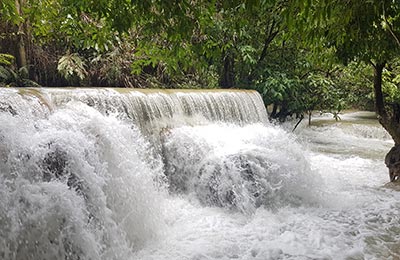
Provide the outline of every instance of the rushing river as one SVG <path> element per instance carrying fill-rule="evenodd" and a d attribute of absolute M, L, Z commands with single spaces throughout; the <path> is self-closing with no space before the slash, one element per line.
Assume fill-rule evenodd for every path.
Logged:
<path fill-rule="evenodd" d="M 400 259 L 400 192 L 383 187 L 389 180 L 388 171 L 383 162 L 384 156 L 393 144 L 385 132 L 367 112 L 346 113 L 338 123 L 325 116 L 316 118 L 311 127 L 302 124 L 292 133 L 293 125 L 275 126 L 267 122 L 258 96 L 253 93 L 206 93 L 128 94 L 107 91 L 95 94 L 89 91 L 22 93 L 7 89 L 0 94 L 0 259 L 158 259 L 183 260 L 226 259 Z"/>

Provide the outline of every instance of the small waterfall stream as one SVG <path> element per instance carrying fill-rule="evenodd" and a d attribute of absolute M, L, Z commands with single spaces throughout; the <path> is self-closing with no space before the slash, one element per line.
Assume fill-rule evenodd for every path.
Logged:
<path fill-rule="evenodd" d="M 350 115 L 339 124 L 320 117 L 318 126 L 308 127 L 301 125 L 294 135 L 282 127 L 270 124 L 260 96 L 251 91 L 132 90 L 128 89 L 0 89 L 0 259 L 72 259 L 169 259 L 173 260 L 224 259 L 400 259 L 400 194 L 382 187 L 389 178 L 382 159 L 393 143 L 374 120 L 361 120 L 358 114 Z"/>

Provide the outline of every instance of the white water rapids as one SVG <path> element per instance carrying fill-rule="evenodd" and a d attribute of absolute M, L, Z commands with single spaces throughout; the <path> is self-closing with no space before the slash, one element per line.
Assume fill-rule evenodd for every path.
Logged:
<path fill-rule="evenodd" d="M 319 117 L 312 127 L 301 125 L 291 134 L 292 125 L 274 126 L 267 121 L 260 97 L 253 92 L 152 92 L 101 90 L 30 90 L 0 89 L 0 260 L 35 259 L 41 260 L 60 259 L 82 260 L 135 259 L 197 260 L 210 259 L 400 259 L 400 192 L 382 186 L 390 180 L 383 159 L 393 144 L 385 132 L 369 114 L 358 112 L 342 116 L 342 121 L 336 123 L 326 117 Z"/>

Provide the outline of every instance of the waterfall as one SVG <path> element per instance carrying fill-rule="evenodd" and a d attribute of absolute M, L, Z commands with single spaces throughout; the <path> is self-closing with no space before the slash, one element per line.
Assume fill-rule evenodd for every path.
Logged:
<path fill-rule="evenodd" d="M 15 89 L 4 91 L 0 95 L 4 96 L 3 106 L 5 111 L 8 108 L 15 112 L 24 108 L 16 98 L 11 96 L 20 95 L 22 100 L 29 100 L 36 99 L 36 102 L 30 102 L 24 106 L 43 104 L 41 108 L 36 110 L 46 109 L 50 110 L 58 108 L 71 101 L 79 101 L 92 107 L 104 114 L 116 113 L 120 118 L 130 121 L 144 131 L 150 131 L 156 127 L 171 127 L 179 125 L 189 125 L 212 122 L 228 122 L 242 125 L 254 123 L 267 123 L 268 117 L 262 99 L 256 91 L 220 90 L 156 90 L 146 89 L 142 90 L 136 89 L 99 89 L 47 88 L 45 89 L 25 89 L 19 90 Z"/>
<path fill-rule="evenodd" d="M 314 259 L 358 257 L 353 251 L 345 254 L 344 249 L 356 241 L 351 233 L 343 233 L 343 238 L 334 232 L 355 223 L 372 233 L 368 223 L 359 223 L 360 219 L 366 219 L 387 204 L 390 209 L 388 218 L 377 220 L 385 224 L 399 215 L 390 200 L 367 190 L 354 199 L 345 191 L 327 189 L 324 178 L 334 183 L 336 178 L 353 171 L 367 173 L 369 177 L 382 170 L 368 160 L 381 152 L 387 145 L 379 140 L 382 135 L 378 128 L 361 127 L 340 131 L 335 127 L 314 129 L 300 126 L 300 134 L 296 136 L 269 122 L 261 96 L 256 91 L 222 90 L 170 90 L 35 88 L 0 88 L 0 259 L 10 260 L 29 259 L 91 260 L 98 259 L 219 259 L 224 258 L 253 259 Z M 340 146 L 353 142 L 351 151 L 366 150 L 368 142 L 375 141 L 374 152 L 365 159 L 354 157 L 342 159 L 319 154 L 315 156 L 306 148 L 309 135 L 317 150 L 324 141 L 328 145 L 334 143 L 337 134 L 344 138 Z M 372 201 L 363 218 L 356 212 L 337 212 L 336 204 L 344 198 L 349 205 L 361 207 L 363 201 Z M 318 241 L 302 237 L 311 230 L 316 237 L 318 232 L 314 227 L 325 229 L 327 235 Z M 355 187 L 354 183 L 337 187 Z M 324 241 L 331 242 L 338 247 L 326 245 Z M 354 162 L 361 170 L 351 168 Z M 366 256 L 378 254 L 365 251 Z M 339 172 L 331 170 L 337 164 Z M 305 243 L 303 251 L 298 243 Z M 294 215 L 303 221 L 293 220 Z M 327 170 L 327 179 L 322 173 Z M 371 138 L 366 143 L 363 138 Z"/>
<path fill-rule="evenodd" d="M 0 219 L 2 223 L 0 230 L 0 259 L 127 259 L 150 239 L 162 231 L 163 206 L 159 203 L 168 191 L 169 179 L 164 164 L 172 154 L 160 143 L 173 128 L 221 122 L 242 125 L 257 123 L 267 125 L 267 115 L 260 96 L 255 91 L 202 91 L 107 89 L 37 89 L 33 88 L 21 89 L 5 88 L 0 90 L 0 191 L 2 199 L 0 203 Z"/>

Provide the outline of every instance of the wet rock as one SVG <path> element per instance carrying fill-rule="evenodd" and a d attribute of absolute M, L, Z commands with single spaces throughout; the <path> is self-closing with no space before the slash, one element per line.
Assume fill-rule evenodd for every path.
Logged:
<path fill-rule="evenodd" d="M 43 176 L 43 180 L 49 182 L 55 179 L 60 179 L 67 178 L 67 185 L 82 195 L 83 187 L 82 183 L 76 175 L 70 172 L 68 165 L 68 160 L 69 160 L 67 152 L 58 147 L 53 147 L 55 146 L 50 142 L 49 147 L 53 148 L 52 151 L 46 154 L 42 162 Z"/>
<path fill-rule="evenodd" d="M 7 112 L 14 116 L 17 115 L 17 112 L 11 105 L 4 102 L 0 102 L 0 112 Z"/>
<path fill-rule="evenodd" d="M 56 148 L 56 149 L 46 154 L 46 155 L 43 160 L 43 177 L 45 181 L 50 181 L 54 178 L 59 178 L 66 174 L 67 156 L 67 152 L 63 151 L 58 148 Z"/>
<path fill-rule="evenodd" d="M 395 182 L 390 182 L 385 184 L 383 187 L 386 188 L 391 189 L 396 191 L 400 191 L 400 181 L 393 181 Z"/>
<path fill-rule="evenodd" d="M 254 156 L 247 154 L 233 154 L 223 158 L 220 162 L 212 161 L 206 163 L 200 168 L 198 179 L 195 183 L 195 190 L 200 197 L 200 201 L 208 205 L 231 208 L 231 209 L 238 208 L 244 210 L 248 207 L 257 208 L 266 201 L 266 197 L 271 191 L 268 187 L 265 172 L 270 166 L 268 162 Z"/>
<path fill-rule="evenodd" d="M 393 182 L 399 179 L 400 175 L 400 145 L 395 145 L 389 152 L 386 156 L 385 159 L 385 163 L 386 165 L 389 169 L 389 173 L 390 181 Z"/>

